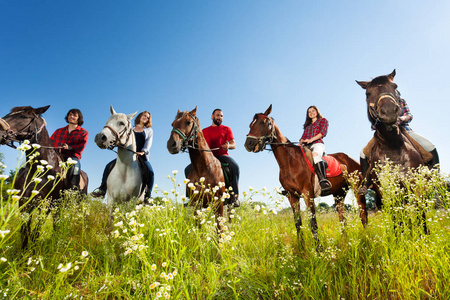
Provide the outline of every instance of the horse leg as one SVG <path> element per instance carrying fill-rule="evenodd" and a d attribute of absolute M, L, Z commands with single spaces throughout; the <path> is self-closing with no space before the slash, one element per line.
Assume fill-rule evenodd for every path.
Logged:
<path fill-rule="evenodd" d="M 31 221 L 32 223 L 31 215 L 30 215 L 27 220 L 23 223 L 21 227 L 22 245 L 22 250 L 26 249 L 28 245 L 29 239 L 30 238 L 31 240 L 31 235 L 30 237 L 31 231 Z"/>
<path fill-rule="evenodd" d="M 357 194 L 356 197 L 357 202 L 359 211 L 359 215 L 364 228 L 366 228 L 366 227 L 368 223 L 368 215 L 366 206 L 366 202 L 365 195 L 361 194 Z"/>
<path fill-rule="evenodd" d="M 318 228 L 314 203 L 313 199 L 311 199 L 307 196 L 304 196 L 305 202 L 309 209 L 311 214 L 310 225 L 313 236 L 315 240 L 316 246 L 316 251 L 319 252 L 323 250 L 323 247 L 320 242 L 318 236 Z"/>

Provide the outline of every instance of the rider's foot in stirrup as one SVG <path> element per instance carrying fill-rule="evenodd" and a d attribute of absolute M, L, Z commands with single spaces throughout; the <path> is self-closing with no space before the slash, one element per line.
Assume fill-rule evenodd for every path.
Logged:
<path fill-rule="evenodd" d="M 93 197 L 99 198 L 103 198 L 104 197 L 106 193 L 102 190 L 99 188 L 98 188 L 89 194 Z"/>
<path fill-rule="evenodd" d="M 321 192 L 322 196 L 328 195 L 330 191 L 332 186 L 330 182 L 328 180 L 324 179 L 325 180 L 320 181 Z"/>

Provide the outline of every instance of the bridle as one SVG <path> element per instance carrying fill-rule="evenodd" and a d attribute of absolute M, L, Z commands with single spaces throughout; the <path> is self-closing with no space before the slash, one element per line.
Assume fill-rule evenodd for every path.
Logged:
<path fill-rule="evenodd" d="M 104 128 L 108 129 L 112 133 L 115 138 L 110 146 L 108 146 L 108 149 L 111 150 L 116 147 L 120 147 L 124 148 L 124 147 L 128 142 L 133 132 L 131 124 L 129 120 L 127 120 L 127 125 L 124 129 L 119 132 L 114 128 L 108 125 L 105 125 Z M 125 135 L 126 135 L 126 139 L 124 143 L 121 142 Z"/>
<path fill-rule="evenodd" d="M 15 149 L 16 147 L 13 142 L 20 142 L 26 139 L 30 139 L 31 141 L 37 142 L 37 135 L 42 131 L 46 124 L 45 119 L 39 129 L 35 121 L 35 120 L 40 117 L 33 112 L 31 117 L 27 116 L 22 116 L 23 118 L 32 119 L 24 127 L 19 130 L 13 130 L 6 120 L 0 118 L 0 121 L 5 129 L 6 134 L 1 142 L 1 143 L 6 145 Z M 13 112 L 5 116 L 5 118 L 13 116 L 24 112 L 22 109 L 21 111 Z M 34 124 L 34 132 L 32 128 Z M 20 137 L 21 139 L 17 138 Z"/>
<path fill-rule="evenodd" d="M 256 140 L 257 144 L 261 150 L 259 151 L 265 150 L 267 145 L 270 144 L 272 145 L 277 144 L 285 144 L 283 143 L 274 143 L 274 140 L 276 140 L 275 129 L 274 123 L 272 118 L 266 115 L 262 114 L 255 114 L 254 118 L 251 124 L 250 125 L 250 129 L 256 123 L 258 116 L 260 116 L 268 119 L 266 131 L 264 135 L 259 137 L 255 136 L 251 134 L 247 134 L 247 138 Z"/>
<path fill-rule="evenodd" d="M 177 128 L 173 128 L 171 132 L 173 132 L 179 135 L 182 139 L 181 151 L 185 152 L 188 148 L 190 148 L 199 150 L 210 151 L 214 149 L 206 150 L 208 149 L 200 149 L 197 147 L 195 147 L 197 137 L 199 132 L 198 119 L 195 115 L 187 114 L 189 117 L 193 119 L 193 125 L 190 132 L 187 136 L 179 129 Z"/>
<path fill-rule="evenodd" d="M 378 113 L 378 109 L 379 103 L 382 100 L 386 98 L 388 99 L 398 107 L 401 109 L 401 106 L 400 106 L 398 97 L 396 97 L 391 93 L 381 93 L 375 103 L 370 103 L 368 107 L 368 110 L 370 115 L 375 121 L 374 127 L 375 126 L 379 123 L 383 123 Z"/>

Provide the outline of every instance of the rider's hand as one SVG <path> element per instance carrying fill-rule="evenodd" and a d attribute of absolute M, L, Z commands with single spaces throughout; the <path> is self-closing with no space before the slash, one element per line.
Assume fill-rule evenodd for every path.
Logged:
<path fill-rule="evenodd" d="M 229 143 L 227 142 L 223 144 L 222 147 L 223 150 L 228 150 L 229 148 Z"/>
<path fill-rule="evenodd" d="M 408 120 L 408 116 L 404 115 L 406 116 L 400 116 L 399 119 L 401 122 L 407 122 Z"/>
<path fill-rule="evenodd" d="M 137 155 L 142 156 L 146 153 L 143 151 L 139 151 L 141 152 L 136 152 L 136 154 L 139 154 Z"/>

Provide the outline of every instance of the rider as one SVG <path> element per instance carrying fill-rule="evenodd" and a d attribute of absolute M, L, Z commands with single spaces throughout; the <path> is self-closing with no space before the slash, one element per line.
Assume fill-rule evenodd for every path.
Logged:
<path fill-rule="evenodd" d="M 398 125 L 404 128 L 409 135 L 415 140 L 427 151 L 432 155 L 432 159 L 426 164 L 430 167 L 433 167 L 437 164 L 439 164 L 439 157 L 435 145 L 431 143 L 428 139 L 413 131 L 409 125 L 413 118 L 406 100 L 402 98 L 400 92 L 396 89 L 397 98 L 400 99 L 401 113 L 398 119 Z M 369 168 L 369 164 L 368 160 L 362 149 L 360 156 L 360 160 L 362 171 L 363 177 Z M 372 130 L 376 130 L 375 126 L 372 125 Z M 361 189 L 360 192 L 365 192 L 365 189 Z"/>
<path fill-rule="evenodd" d="M 64 160 L 70 158 L 75 161 L 73 168 L 73 174 L 70 182 L 71 188 L 79 188 L 81 167 L 80 160 L 88 139 L 88 131 L 80 126 L 84 124 L 83 115 L 80 110 L 75 108 L 70 110 L 65 117 L 65 119 L 68 125 L 62 128 L 57 129 L 52 135 L 50 139 L 54 147 L 61 147 L 61 155 Z"/>
<path fill-rule="evenodd" d="M 321 114 L 319 110 L 316 106 L 310 106 L 307 110 L 306 120 L 303 126 L 304 128 L 304 132 L 300 140 L 299 146 L 305 143 L 307 147 L 311 149 L 313 157 L 314 167 L 315 171 L 319 178 L 319 182 L 322 190 L 322 195 L 326 194 L 330 191 L 331 187 L 331 183 L 327 180 L 326 175 L 326 170 L 327 166 L 325 161 L 321 158 L 325 153 L 325 147 L 323 139 L 327 134 L 328 126 L 328 121 Z"/>
<path fill-rule="evenodd" d="M 239 167 L 235 160 L 229 156 L 228 151 L 236 148 L 236 145 L 232 131 L 229 126 L 222 125 L 223 117 L 223 113 L 221 109 L 215 109 L 213 112 L 211 117 L 212 121 L 212 125 L 203 129 L 202 132 L 209 147 L 212 151 L 214 155 L 220 162 L 229 164 L 232 171 L 231 185 L 232 189 L 231 194 L 235 196 L 232 199 L 232 204 L 236 207 L 240 206 L 238 185 L 240 170 L 239 172 Z M 188 176 L 191 168 L 190 164 L 185 170 L 185 176 Z"/>
<path fill-rule="evenodd" d="M 153 138 L 153 134 L 151 114 L 147 111 L 139 113 L 135 120 L 135 126 L 133 130 L 135 135 L 136 141 L 136 154 L 143 158 L 144 161 L 149 170 L 149 178 L 147 182 L 147 189 L 145 195 L 144 202 L 148 202 L 151 197 L 151 193 L 153 188 L 154 182 L 154 172 L 149 160 L 150 155 L 149 152 L 152 145 Z M 94 197 L 104 197 L 106 193 L 107 189 L 107 179 L 109 174 L 114 166 L 116 159 L 114 159 L 106 165 L 103 173 L 102 180 L 100 187 L 90 194 Z"/>

